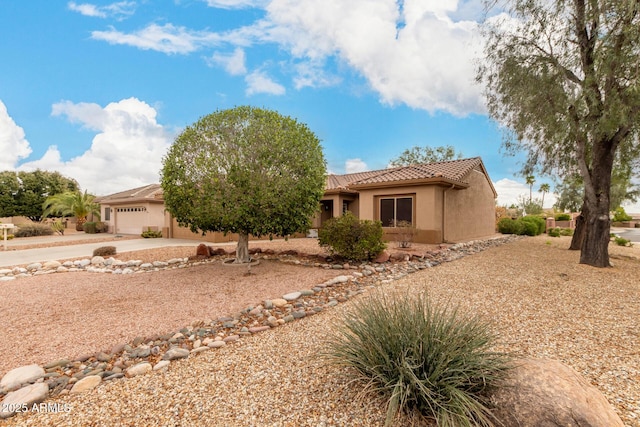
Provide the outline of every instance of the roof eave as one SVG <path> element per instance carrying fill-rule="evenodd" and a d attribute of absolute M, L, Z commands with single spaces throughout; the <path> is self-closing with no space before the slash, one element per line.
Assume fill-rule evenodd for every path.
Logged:
<path fill-rule="evenodd" d="M 443 177 L 431 177 L 433 178 L 414 179 L 400 180 L 376 183 L 367 183 L 350 185 L 350 189 L 360 190 L 365 189 L 388 188 L 392 187 L 407 186 L 436 185 L 452 186 L 457 189 L 465 189 L 469 187 L 468 183 L 453 180 Z"/>

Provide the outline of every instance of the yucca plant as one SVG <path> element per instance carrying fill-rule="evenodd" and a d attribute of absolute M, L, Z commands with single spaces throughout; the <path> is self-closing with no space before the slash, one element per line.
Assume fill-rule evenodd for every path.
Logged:
<path fill-rule="evenodd" d="M 492 417 L 483 395 L 486 390 L 503 378 L 510 365 L 510 355 L 491 351 L 495 339 L 487 324 L 474 317 L 460 315 L 456 308 L 432 306 L 426 295 L 404 295 L 389 297 L 380 292 L 354 304 L 353 308 L 337 326 L 328 341 L 327 355 L 331 363 L 349 367 L 356 381 L 363 381 L 363 393 L 382 394 L 387 400 L 386 426 L 391 425 L 401 413 L 434 419 L 438 426 L 493 426 Z"/>

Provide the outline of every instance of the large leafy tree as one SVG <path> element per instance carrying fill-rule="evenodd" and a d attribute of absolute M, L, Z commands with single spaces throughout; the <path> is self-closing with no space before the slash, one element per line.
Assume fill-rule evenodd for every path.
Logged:
<path fill-rule="evenodd" d="M 8 171 L 0 172 L 0 217 L 4 217 L 15 216 L 17 211 L 16 202 L 16 197 L 20 188 L 20 181 L 18 180 L 18 176 L 16 172 Z"/>
<path fill-rule="evenodd" d="M 284 236 L 308 230 L 313 214 L 319 209 L 319 201 L 324 191 L 326 168 L 320 141 L 306 125 L 273 111 L 246 106 L 217 111 L 189 126 L 179 135 L 163 160 L 162 185 L 166 207 L 179 223 L 195 232 L 219 231 L 237 233 L 239 237 L 236 254 L 236 263 L 250 262 L 248 251 L 248 236 Z"/>
<path fill-rule="evenodd" d="M 398 157 L 390 161 L 389 165 L 393 167 L 406 166 L 414 164 L 419 164 L 440 162 L 454 160 L 463 158 L 462 153 L 457 152 L 453 146 L 448 145 L 433 147 L 427 146 L 421 147 L 415 146 L 402 152 Z"/>
<path fill-rule="evenodd" d="M 8 171 L 0 172 L 0 217 L 9 216 L 25 216 L 34 221 L 40 221 L 42 216 L 42 206 L 47 197 L 67 191 L 77 191 L 79 187 L 75 180 L 65 177 L 58 172 L 43 171 L 38 169 L 30 172 L 22 171 L 18 172 Z"/>
<path fill-rule="evenodd" d="M 508 151 L 527 150 L 528 157 L 524 173 L 537 169 L 544 173 L 567 176 L 573 170 L 578 170 L 584 184 L 582 216 L 586 233 L 581 244 L 580 263 L 601 267 L 609 266 L 608 248 L 610 223 L 609 216 L 611 179 L 614 160 L 618 154 L 625 165 L 639 156 L 638 132 L 640 124 L 640 75 L 638 65 L 640 50 L 640 0 L 508 0 L 505 13 L 487 20 L 485 26 L 487 41 L 485 61 L 478 71 L 478 80 L 485 83 L 489 114 L 507 129 L 504 145 Z"/>
<path fill-rule="evenodd" d="M 69 191 L 48 197 L 42 206 L 42 216 L 45 217 L 52 215 L 67 216 L 72 216 L 76 218 L 76 229 L 79 231 L 83 229 L 83 225 L 90 214 L 99 218 L 100 214 L 100 205 L 94 201 L 95 196 L 86 192 L 86 190 L 83 192 L 79 191 Z"/>

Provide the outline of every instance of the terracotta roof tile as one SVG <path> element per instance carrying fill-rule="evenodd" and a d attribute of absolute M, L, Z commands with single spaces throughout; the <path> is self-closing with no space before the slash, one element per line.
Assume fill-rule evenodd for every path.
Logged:
<path fill-rule="evenodd" d="M 464 183 L 464 179 L 469 172 L 482 163 L 480 157 L 427 164 L 419 164 L 351 174 L 339 175 L 329 175 L 327 181 L 327 190 L 336 189 L 347 189 L 351 186 L 382 183 L 387 183 L 399 181 L 416 180 L 441 177 L 448 180 Z"/>
<path fill-rule="evenodd" d="M 162 189 L 160 184 L 151 184 L 146 186 L 140 187 L 109 195 L 97 198 L 96 200 L 101 203 L 114 202 L 124 202 L 128 200 L 132 200 L 157 199 L 162 200 Z"/>

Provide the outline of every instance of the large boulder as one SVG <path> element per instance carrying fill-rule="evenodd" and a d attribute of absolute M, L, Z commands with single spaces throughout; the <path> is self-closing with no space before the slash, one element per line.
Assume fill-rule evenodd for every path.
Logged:
<path fill-rule="evenodd" d="M 542 359 L 522 359 L 517 362 L 517 366 L 511 371 L 504 385 L 494 390 L 490 397 L 496 408 L 494 414 L 504 427 L 623 427 L 623 423 L 605 397 L 574 370 L 558 361 Z"/>
<path fill-rule="evenodd" d="M 200 244 L 199 244 L 196 250 L 196 256 L 199 257 L 203 257 L 208 258 L 211 254 L 208 246 L 202 243 Z"/>

